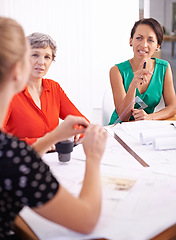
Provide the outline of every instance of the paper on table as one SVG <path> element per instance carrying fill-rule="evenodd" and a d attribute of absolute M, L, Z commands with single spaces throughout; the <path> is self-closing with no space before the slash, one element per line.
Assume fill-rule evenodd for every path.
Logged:
<path fill-rule="evenodd" d="M 172 137 L 166 137 L 156 138 L 153 142 L 153 146 L 155 150 L 163 150 L 176 149 L 176 137 L 172 136 L 174 137 L 170 136 Z"/>
<path fill-rule="evenodd" d="M 176 137 L 176 128 L 175 130 L 172 126 L 168 126 L 166 127 L 154 129 L 145 129 L 140 132 L 140 142 L 143 144 L 152 144 L 153 141 L 157 138 L 163 137 L 161 138 L 168 137 Z"/>
<path fill-rule="evenodd" d="M 176 163 L 175 159 L 176 153 L 176 149 L 169 150 L 165 151 L 157 151 L 153 148 L 152 144 L 148 145 L 142 145 L 140 142 L 139 136 L 140 132 L 144 130 L 145 129 L 151 129 L 155 130 L 156 129 L 167 128 L 171 128 L 174 133 L 176 129 L 172 126 L 170 124 L 171 121 L 149 121 L 145 120 L 143 121 L 125 122 L 121 124 L 115 126 L 114 130 L 133 150 L 134 151 L 151 167 L 154 172 L 156 172 L 168 175 L 176 176 L 176 171 L 174 170 L 176 167 Z M 134 164 L 135 158 L 131 163 L 128 167 L 130 167 L 137 168 Z M 118 162 L 120 163 L 124 162 L 122 160 Z M 128 157 L 124 155 L 123 157 Z"/>
<path fill-rule="evenodd" d="M 81 240 L 86 239 L 105 238 L 114 240 L 119 239 L 124 240 L 133 239 L 138 240 L 149 239 L 173 224 L 176 222 L 176 203 L 176 178 L 162 175 L 160 174 L 153 174 L 150 172 L 151 168 L 143 168 L 139 170 L 136 170 L 123 167 L 113 167 L 105 165 L 101 165 L 101 171 L 103 178 L 103 201 L 100 219 L 93 233 L 88 235 L 80 234 L 53 223 L 41 217 L 29 209 L 25 207 L 20 214 L 41 240 L 54 240 L 58 239 L 68 240 L 72 239 Z M 72 190 L 73 184 L 80 186 L 80 179 L 82 179 L 85 164 L 84 161 L 72 160 L 67 164 L 61 164 L 57 158 L 57 154 L 52 153 L 43 157 L 48 164 L 58 180 L 62 174 L 63 180 L 63 184 L 68 186 L 68 191 Z M 116 187 L 121 180 L 125 181 L 125 185 L 130 185 L 125 194 Z M 130 181 L 137 182 L 130 188 L 131 184 Z M 75 189 L 78 193 L 78 187 L 75 186 Z"/>
<path fill-rule="evenodd" d="M 79 193 L 80 188 L 81 190 L 81 184 L 84 176 L 85 168 L 85 162 L 83 161 L 74 161 L 72 158 L 69 162 L 65 163 L 59 162 L 57 153 L 48 153 L 43 156 L 43 161 L 50 166 L 50 168 L 53 174 L 59 182 L 61 184 L 66 188 L 68 189 L 69 188 L 71 193 L 77 196 Z"/>
<path fill-rule="evenodd" d="M 122 200 L 127 196 L 129 191 L 133 187 L 137 180 L 143 173 L 145 170 L 143 167 L 144 171 L 131 169 L 121 168 L 105 165 L 101 165 L 101 171 L 103 199 L 108 199 L 118 201 Z"/>
<path fill-rule="evenodd" d="M 111 166 L 119 166 L 124 167 L 128 166 L 130 168 L 139 168 L 139 169 L 143 168 L 134 158 L 134 157 L 129 154 L 112 136 L 108 135 L 107 143 L 106 146 L 105 151 L 102 158 L 101 163 L 102 164 L 103 164 Z M 84 152 L 83 150 L 82 143 L 74 148 L 72 154 L 71 152 L 71 157 L 74 159 L 81 160 L 85 161 L 86 157 Z"/>
<path fill-rule="evenodd" d="M 124 230 L 125 228 L 125 223 L 128 230 L 123 239 L 136 239 L 134 240 L 143 239 L 149 239 L 153 237 L 176 222 L 176 214 L 175 216 L 176 207 L 175 203 L 176 199 L 176 177 L 163 176 L 158 174 L 151 174 L 148 167 L 148 173 L 144 174 L 137 182 L 129 193 L 127 198 L 120 202 L 114 209 L 114 216 L 116 216 L 116 223 L 121 219 L 120 227 Z M 115 234 L 109 238 L 115 239 Z"/>
<path fill-rule="evenodd" d="M 167 121 L 151 120 L 141 120 L 143 121 L 125 122 L 121 123 L 123 124 L 118 124 L 114 127 L 114 131 L 117 131 L 117 135 L 119 130 L 120 130 L 126 133 L 130 136 L 137 140 L 139 143 L 140 141 L 140 137 L 139 139 L 140 132 L 142 132 L 145 130 L 149 131 L 148 130 L 150 129 L 154 131 L 158 129 L 167 129 L 176 130 L 173 126 L 170 125 L 171 121 Z"/>

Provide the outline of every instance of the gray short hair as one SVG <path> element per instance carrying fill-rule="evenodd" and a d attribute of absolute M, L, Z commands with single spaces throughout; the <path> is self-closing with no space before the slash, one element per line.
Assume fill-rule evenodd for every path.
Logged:
<path fill-rule="evenodd" d="M 32 48 L 47 48 L 49 46 L 52 50 L 52 60 L 54 60 L 56 56 L 56 52 L 57 48 L 56 43 L 49 35 L 43 33 L 35 32 L 27 36 L 27 38 L 29 41 Z"/>

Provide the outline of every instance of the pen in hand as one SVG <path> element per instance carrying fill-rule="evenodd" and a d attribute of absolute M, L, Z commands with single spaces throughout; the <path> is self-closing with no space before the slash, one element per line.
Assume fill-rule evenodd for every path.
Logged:
<path fill-rule="evenodd" d="M 143 69 L 147 68 L 146 67 L 146 60 L 143 65 Z M 142 83 L 139 84 L 142 85 Z"/>

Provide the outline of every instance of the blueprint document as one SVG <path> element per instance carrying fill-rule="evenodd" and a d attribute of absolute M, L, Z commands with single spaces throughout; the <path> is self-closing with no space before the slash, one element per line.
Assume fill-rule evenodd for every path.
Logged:
<path fill-rule="evenodd" d="M 176 178 L 152 173 L 146 168 L 142 175 L 138 173 L 131 173 L 131 176 L 125 180 L 125 174 L 117 177 L 116 182 L 110 184 L 111 191 L 106 191 L 106 185 L 103 195 L 103 201 L 100 219 L 94 231 L 88 235 L 76 233 L 61 226 L 44 219 L 32 211 L 28 208 L 24 208 L 21 212 L 21 216 L 29 225 L 38 237 L 42 240 L 71 239 L 89 239 L 101 238 L 125 240 L 133 239 L 138 240 L 150 239 L 176 222 L 176 204 L 175 206 L 176 198 Z M 111 177 L 115 179 L 115 174 L 113 173 Z"/>
<path fill-rule="evenodd" d="M 114 131 L 151 166 L 146 168 L 139 163 L 111 136 L 108 137 L 107 145 L 101 163 L 102 197 L 102 210 L 99 222 L 92 233 L 87 235 L 74 232 L 51 222 L 41 217 L 26 207 L 21 211 L 21 215 L 38 237 L 40 240 L 73 239 L 87 239 L 104 238 L 118 240 L 127 240 L 131 239 L 140 240 L 150 239 L 166 229 L 176 222 L 176 176 L 175 171 L 176 163 L 176 150 L 160 151 L 156 151 L 151 144 L 147 145 L 141 144 L 139 137 L 140 130 L 152 123 L 142 121 L 143 123 L 139 122 L 136 126 L 132 123 L 131 125 L 124 123 L 115 126 Z M 59 162 L 57 153 L 52 153 L 44 155 L 44 161 L 50 166 L 51 170 L 60 183 L 74 195 L 78 196 L 82 183 L 85 171 L 85 155 L 81 144 L 74 148 L 70 162 L 66 163 Z M 164 120 L 162 124 L 170 124 Z M 151 124 L 156 124 L 155 121 Z"/>

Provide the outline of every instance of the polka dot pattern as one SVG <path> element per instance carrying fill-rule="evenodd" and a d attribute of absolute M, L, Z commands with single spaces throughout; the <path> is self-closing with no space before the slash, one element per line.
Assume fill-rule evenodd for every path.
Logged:
<path fill-rule="evenodd" d="M 21 141 L 9 135 L 4 134 L 0 130 L 0 238 L 6 238 L 13 230 L 13 223 L 14 219 L 25 204 L 31 207 L 35 207 L 40 206 L 52 198 L 56 193 L 58 191 L 59 185 L 55 178 L 54 178 L 49 170 L 49 168 L 40 158 L 34 151 L 32 147 Z"/>

